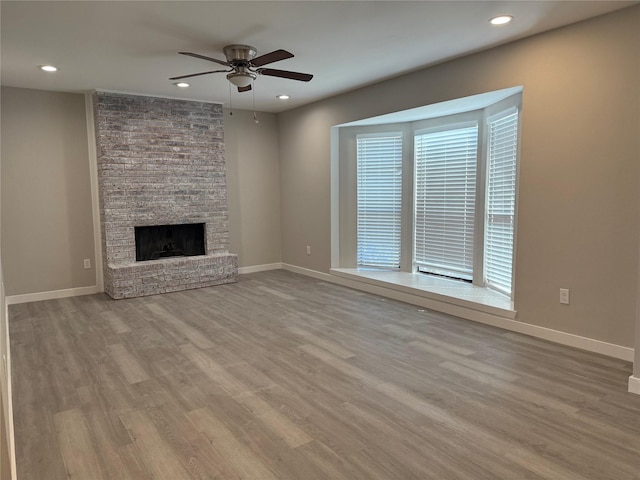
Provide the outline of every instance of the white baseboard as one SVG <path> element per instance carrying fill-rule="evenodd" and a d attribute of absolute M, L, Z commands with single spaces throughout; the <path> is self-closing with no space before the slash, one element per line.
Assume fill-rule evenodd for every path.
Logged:
<path fill-rule="evenodd" d="M 313 270 L 289 264 L 283 263 L 282 265 L 282 269 L 296 273 L 298 273 L 315 278 L 333 283 L 340 283 L 339 278 L 333 276 L 333 275 Z"/>
<path fill-rule="evenodd" d="M 282 263 L 278 262 L 278 263 L 267 264 L 257 265 L 245 267 L 238 267 L 238 274 L 246 274 L 253 273 L 270 270 L 282 269 Z"/>
<path fill-rule="evenodd" d="M 640 395 L 640 377 L 638 377 L 631 375 L 629 378 L 628 386 L 628 390 L 631 394 L 632 393 Z"/>
<path fill-rule="evenodd" d="M 415 294 L 406 293 L 384 287 L 320 272 L 283 263 L 283 269 L 370 293 L 383 296 L 415 305 L 460 317 L 466 319 L 550 341 L 556 343 L 623 360 L 633 362 L 634 349 L 548 328 L 525 323 L 509 318 L 459 305 L 440 301 Z"/>
<path fill-rule="evenodd" d="M 626 361 L 633 362 L 634 356 L 634 348 L 627 347 L 569 333 L 538 326 L 515 321 L 517 328 L 503 327 L 510 330 L 550 341 L 556 343 L 596 353 Z"/>
<path fill-rule="evenodd" d="M 26 294 L 6 296 L 5 299 L 7 305 L 19 304 L 38 301 L 55 299 L 93 294 L 98 293 L 98 286 L 89 286 L 87 287 L 80 287 L 60 290 L 40 292 Z"/>

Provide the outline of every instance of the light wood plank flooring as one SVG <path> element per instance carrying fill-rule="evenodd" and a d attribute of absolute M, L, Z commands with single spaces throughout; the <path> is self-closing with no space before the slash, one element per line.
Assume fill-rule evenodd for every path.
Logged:
<path fill-rule="evenodd" d="M 640 480 L 640 397 L 625 392 L 631 364 L 444 315 L 284 271 L 273 271 L 241 276 L 239 284 L 119 301 L 96 295 L 10 306 L 10 319 L 18 480 L 96 479 L 337 480 L 483 479 Z"/>

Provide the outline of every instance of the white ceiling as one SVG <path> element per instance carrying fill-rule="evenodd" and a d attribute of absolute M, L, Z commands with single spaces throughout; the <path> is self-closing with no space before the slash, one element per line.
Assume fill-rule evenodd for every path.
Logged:
<path fill-rule="evenodd" d="M 257 1 L 175 1 L 169 2 L 135 1 L 1 1 L 1 85 L 72 92 L 97 89 L 216 102 L 229 106 L 230 90 L 224 73 L 191 78 L 189 89 L 177 89 L 168 77 L 221 68 L 214 63 L 179 55 L 177 51 L 190 51 L 224 60 L 222 49 L 226 44 L 241 43 L 256 46 L 259 55 L 281 48 L 293 53 L 295 58 L 268 65 L 272 68 L 314 73 L 313 81 L 306 83 L 260 75 L 254 84 L 256 110 L 279 112 L 438 63 L 638 3 L 634 1 Z M 231 97 L 233 108 L 252 109 L 253 94 L 233 91 Z M 488 18 L 505 12 L 516 17 L 511 24 L 500 27 L 490 26 Z M 46 74 L 35 67 L 52 63 L 60 68 L 59 72 Z M 275 99 L 281 92 L 293 97 L 285 102 Z"/>

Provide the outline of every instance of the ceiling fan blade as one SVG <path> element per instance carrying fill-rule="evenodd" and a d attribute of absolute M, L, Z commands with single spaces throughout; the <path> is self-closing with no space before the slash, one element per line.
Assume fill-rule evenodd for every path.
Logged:
<path fill-rule="evenodd" d="M 260 74 L 264 75 L 284 78 L 306 82 L 310 81 L 313 77 L 313 75 L 304 73 L 287 71 L 267 68 L 261 68 L 256 71 Z"/>
<path fill-rule="evenodd" d="M 293 53 L 280 49 L 255 58 L 251 62 L 252 66 L 256 67 L 260 67 L 267 64 L 290 58 L 294 57 Z"/>
<path fill-rule="evenodd" d="M 169 80 L 178 80 L 197 76 L 210 74 L 215 73 L 219 73 L 228 72 L 231 70 L 216 70 L 212 71 L 202 72 L 198 73 L 185 75 L 173 77 L 169 78 Z"/>
<path fill-rule="evenodd" d="M 188 52 L 177 52 L 180 54 L 197 58 L 209 61 L 220 64 L 226 66 L 231 66 L 228 62 L 209 57 L 202 55 L 194 53 Z"/>
<path fill-rule="evenodd" d="M 240 92 L 240 93 L 252 90 L 252 86 L 250 85 L 249 85 L 245 87 L 238 87 L 238 92 Z"/>

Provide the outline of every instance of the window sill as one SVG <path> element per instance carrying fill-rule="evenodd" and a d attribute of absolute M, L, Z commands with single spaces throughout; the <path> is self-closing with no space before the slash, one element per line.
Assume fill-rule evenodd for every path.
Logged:
<path fill-rule="evenodd" d="M 516 318 L 516 312 L 510 299 L 503 295 L 490 289 L 476 286 L 463 282 L 420 274 L 406 272 L 351 268 L 335 268 L 330 270 L 330 274 L 349 280 L 385 288 L 451 305 L 462 308 L 510 319 Z"/>

